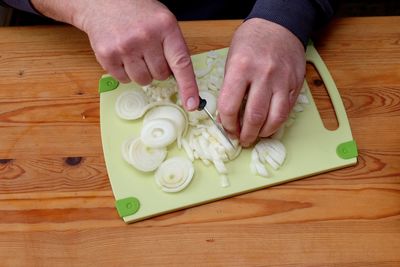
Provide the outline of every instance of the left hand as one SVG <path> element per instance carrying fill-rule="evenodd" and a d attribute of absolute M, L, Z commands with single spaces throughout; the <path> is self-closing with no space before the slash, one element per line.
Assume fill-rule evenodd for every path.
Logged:
<path fill-rule="evenodd" d="M 305 53 L 303 45 L 297 37 L 284 27 L 264 19 L 254 18 L 243 23 L 235 33 L 230 47 L 225 70 L 225 76 L 218 102 L 218 107 L 221 123 L 228 132 L 234 135 L 240 136 L 240 142 L 242 146 L 247 147 L 254 143 L 258 137 L 267 137 L 274 133 L 287 119 L 291 109 L 294 105 L 304 80 L 305 72 Z M 244 111 L 242 125 L 239 125 L 241 105 L 247 93 L 247 100 Z"/>

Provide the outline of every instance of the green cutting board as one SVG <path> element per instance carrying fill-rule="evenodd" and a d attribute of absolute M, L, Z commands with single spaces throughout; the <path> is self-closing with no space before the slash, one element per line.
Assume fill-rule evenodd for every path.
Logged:
<path fill-rule="evenodd" d="M 104 75 L 99 83 L 100 99 L 100 120 L 103 149 L 108 173 L 115 199 L 118 212 L 125 222 L 133 222 L 154 216 L 236 195 L 283 183 L 320 173 L 356 164 L 357 160 L 357 149 L 352 137 L 351 131 L 344 107 L 336 87 L 325 65 L 312 44 L 307 47 L 306 59 L 315 65 L 325 83 L 339 123 L 338 129 L 331 131 L 325 128 L 306 82 L 304 84 L 310 103 L 304 106 L 304 111 L 296 114 L 296 119 L 292 126 L 286 129 L 282 142 L 285 146 L 287 151 L 287 157 L 282 167 L 277 172 L 269 167 L 270 178 L 265 178 L 254 175 L 250 172 L 250 159 L 251 149 L 244 149 L 238 158 L 227 164 L 230 186 L 225 188 L 220 186 L 220 177 L 213 166 L 206 166 L 199 160 L 194 161 L 195 173 L 193 179 L 187 188 L 177 193 L 165 193 L 157 185 L 154 178 L 154 173 L 145 173 L 138 171 L 122 159 L 121 148 L 123 142 L 133 136 L 139 136 L 142 120 L 128 121 L 119 118 L 115 111 L 115 102 L 118 96 L 123 92 L 139 86 L 135 84 L 120 84 L 110 76 Z M 192 56 L 194 68 L 204 68 L 206 60 L 206 53 Z M 168 158 L 178 155 L 186 156 L 184 150 L 179 150 L 175 143 L 168 148 Z M 215 50 L 225 56 L 228 49 Z"/>

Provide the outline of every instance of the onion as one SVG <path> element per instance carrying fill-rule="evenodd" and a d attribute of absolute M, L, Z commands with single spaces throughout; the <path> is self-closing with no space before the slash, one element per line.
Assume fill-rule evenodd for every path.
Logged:
<path fill-rule="evenodd" d="M 163 191 L 168 192 L 178 192 L 186 188 L 193 178 L 194 170 L 192 163 L 188 159 L 181 157 L 174 157 L 169 159 L 162 163 L 155 173 L 155 177 L 156 183 L 160 186 Z"/>
<path fill-rule="evenodd" d="M 298 98 L 297 99 L 297 103 L 302 104 L 309 104 L 309 102 L 308 97 L 304 94 L 299 94 Z"/>
<path fill-rule="evenodd" d="M 156 119 L 149 121 L 144 124 L 141 130 L 141 139 L 144 144 L 149 147 L 154 148 L 160 148 L 165 147 L 172 143 L 176 140 L 177 136 L 177 132 L 174 124 L 168 119 Z"/>
<path fill-rule="evenodd" d="M 145 93 L 141 90 L 130 90 L 126 91 L 119 95 L 116 101 L 115 107 L 117 115 L 123 119 L 129 120 L 133 120 L 141 117 L 146 111 L 146 107 L 149 102 Z"/>
<path fill-rule="evenodd" d="M 227 175 L 223 174 L 221 176 L 220 174 L 221 183 L 221 187 L 229 187 L 230 185 L 230 183 Z"/>
<path fill-rule="evenodd" d="M 275 139 L 265 138 L 266 139 L 261 139 L 256 145 L 254 149 L 258 152 L 259 157 L 261 161 L 266 161 L 270 166 L 276 170 L 277 169 L 282 165 L 285 159 L 286 155 L 286 150 L 284 146 L 280 141 Z"/>
<path fill-rule="evenodd" d="M 183 138 L 181 141 L 182 146 L 184 149 L 188 157 L 191 161 L 194 161 L 194 156 L 193 151 L 189 144 L 187 140 Z"/>
<path fill-rule="evenodd" d="M 226 174 L 228 173 L 227 169 L 225 165 L 221 159 L 213 159 L 213 161 L 212 161 L 218 173 L 222 174 Z"/>
<path fill-rule="evenodd" d="M 295 104 L 293 108 L 293 111 L 296 112 L 301 112 L 305 109 L 299 104 Z"/>
<path fill-rule="evenodd" d="M 168 119 L 172 122 L 173 122 L 177 130 L 178 136 L 178 138 L 184 136 L 188 126 L 186 114 L 180 107 L 174 104 L 170 104 L 168 105 L 164 105 L 155 107 L 149 110 L 144 117 L 143 122 L 145 125 L 148 121 L 156 119 Z"/>
<path fill-rule="evenodd" d="M 167 150 L 165 149 L 149 148 L 143 144 L 140 138 L 131 138 L 123 144 L 122 151 L 122 155 L 125 160 L 134 167 L 139 170 L 145 172 L 149 172 L 153 171 L 158 168 L 158 167 L 163 161 L 167 155 Z"/>

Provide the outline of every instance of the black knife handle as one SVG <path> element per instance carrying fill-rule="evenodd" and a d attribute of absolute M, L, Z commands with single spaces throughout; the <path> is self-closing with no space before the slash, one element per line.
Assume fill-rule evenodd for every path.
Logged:
<path fill-rule="evenodd" d="M 197 110 L 201 111 L 202 110 L 203 110 L 207 103 L 208 102 L 204 99 L 200 97 L 199 98 L 199 105 Z"/>

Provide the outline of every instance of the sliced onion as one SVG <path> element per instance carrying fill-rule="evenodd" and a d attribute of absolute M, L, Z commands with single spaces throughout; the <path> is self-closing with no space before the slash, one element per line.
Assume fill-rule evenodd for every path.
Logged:
<path fill-rule="evenodd" d="M 168 192 L 178 192 L 186 188 L 191 181 L 193 177 L 194 172 L 194 168 L 192 164 L 188 159 L 181 157 L 174 157 L 169 159 L 162 163 L 155 173 L 155 177 L 156 183 L 160 186 L 163 191 Z"/>
<path fill-rule="evenodd" d="M 295 104 L 293 108 L 293 111 L 296 112 L 301 112 L 305 109 L 299 104 Z"/>
<path fill-rule="evenodd" d="M 172 104 L 168 105 L 164 105 L 155 107 L 149 110 L 144 117 L 143 122 L 145 125 L 148 121 L 156 119 L 168 119 L 173 122 L 176 127 L 178 134 L 178 138 L 184 136 L 188 126 L 187 118 L 186 114 L 179 106 Z"/>
<path fill-rule="evenodd" d="M 213 161 L 212 161 L 218 173 L 222 174 L 226 174 L 228 173 L 227 169 L 225 165 L 221 159 L 213 159 Z"/>
<path fill-rule="evenodd" d="M 161 148 L 165 147 L 169 145 L 175 141 L 177 137 L 177 131 L 174 124 L 168 119 L 155 119 L 149 121 L 144 124 L 141 130 L 141 139 L 144 144 L 149 147 L 154 148 Z"/>
<path fill-rule="evenodd" d="M 302 104 L 309 104 L 309 100 L 307 96 L 306 95 L 301 93 L 301 95 L 300 93 L 297 99 L 297 103 Z"/>
<path fill-rule="evenodd" d="M 261 139 L 256 145 L 254 149 L 258 152 L 261 161 L 266 161 L 272 168 L 277 169 L 282 165 L 285 159 L 286 155 L 286 150 L 283 144 L 278 140 L 269 138 L 264 138 L 266 139 Z"/>
<path fill-rule="evenodd" d="M 212 71 L 213 64 L 207 64 L 207 67 L 202 69 L 197 69 L 195 70 L 195 74 L 196 78 L 201 78 L 205 76 L 210 73 L 211 69 Z"/>
<path fill-rule="evenodd" d="M 122 93 L 118 97 L 115 104 L 115 108 L 117 115 L 123 119 L 129 120 L 133 120 L 142 117 L 145 112 L 145 108 L 149 102 L 147 97 L 142 90 L 130 90 Z"/>
<path fill-rule="evenodd" d="M 267 169 L 265 167 L 262 163 L 258 162 L 254 163 L 255 168 L 258 175 L 265 177 L 269 177 Z"/>
<path fill-rule="evenodd" d="M 221 187 L 224 187 L 225 188 L 230 186 L 230 184 L 228 176 L 224 174 L 222 174 L 221 176 L 220 174 Z"/>
<path fill-rule="evenodd" d="M 132 138 L 124 143 L 122 147 L 122 155 L 125 160 L 134 167 L 139 170 L 145 172 L 149 172 L 153 171 L 158 168 L 158 167 L 163 161 L 167 155 L 167 149 L 149 148 L 143 144 L 140 138 Z"/>
<path fill-rule="evenodd" d="M 182 146 L 186 153 L 188 157 L 191 161 L 194 161 L 194 156 L 193 151 L 189 144 L 187 140 L 183 138 L 181 141 Z"/>

